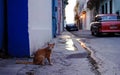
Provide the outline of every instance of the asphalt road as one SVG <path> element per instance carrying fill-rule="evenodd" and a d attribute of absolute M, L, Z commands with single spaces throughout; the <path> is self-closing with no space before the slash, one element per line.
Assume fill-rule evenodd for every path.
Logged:
<path fill-rule="evenodd" d="M 80 31 L 76 31 L 70 32 L 73 34 L 79 38 L 81 38 L 79 39 L 87 45 L 87 47 L 88 47 L 93 51 L 95 56 L 98 60 L 98 64 L 99 64 L 101 69 L 100 70 L 103 74 L 101 75 L 119 75 L 120 73 L 119 74 L 120 68 L 120 58 L 119 60 L 120 54 L 120 35 L 111 35 L 113 36 L 109 35 L 105 35 L 101 37 L 96 37 L 91 35 L 90 32 L 91 31 L 86 30 L 88 31 L 84 30 L 85 31 L 81 30 Z"/>

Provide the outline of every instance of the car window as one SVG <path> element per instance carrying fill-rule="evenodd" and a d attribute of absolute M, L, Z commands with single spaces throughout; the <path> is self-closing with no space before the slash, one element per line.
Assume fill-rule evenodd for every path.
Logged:
<path fill-rule="evenodd" d="M 120 17 L 118 16 L 101 16 L 101 21 L 105 21 L 116 20 L 120 20 Z"/>

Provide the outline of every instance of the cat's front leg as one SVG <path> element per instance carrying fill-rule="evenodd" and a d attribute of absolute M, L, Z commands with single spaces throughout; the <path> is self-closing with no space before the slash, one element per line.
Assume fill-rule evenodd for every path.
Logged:
<path fill-rule="evenodd" d="M 41 63 L 41 65 L 45 65 L 43 60 Z"/>
<path fill-rule="evenodd" d="M 47 59 L 49 63 L 49 65 L 53 65 L 53 63 L 51 63 L 51 60 L 49 56 Z"/>

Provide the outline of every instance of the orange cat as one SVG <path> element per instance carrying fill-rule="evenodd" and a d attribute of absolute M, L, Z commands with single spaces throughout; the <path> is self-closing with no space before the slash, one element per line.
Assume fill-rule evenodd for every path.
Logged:
<path fill-rule="evenodd" d="M 34 55 L 33 62 L 18 62 L 18 61 L 15 63 L 20 64 L 33 64 L 40 65 L 44 65 L 44 60 L 47 59 L 50 65 L 52 65 L 51 60 L 50 56 L 51 57 L 52 48 L 53 49 L 55 44 L 54 43 L 52 44 L 48 44 L 48 46 L 47 47 L 42 49 L 38 49 Z"/>
<path fill-rule="evenodd" d="M 39 65 L 44 65 L 44 60 L 46 57 L 50 65 L 52 65 L 50 57 L 51 57 L 51 53 L 54 46 L 54 44 L 48 44 L 48 47 L 47 47 L 43 49 L 38 49 L 38 50 L 34 55 L 33 63 L 38 65 L 41 64 Z"/>

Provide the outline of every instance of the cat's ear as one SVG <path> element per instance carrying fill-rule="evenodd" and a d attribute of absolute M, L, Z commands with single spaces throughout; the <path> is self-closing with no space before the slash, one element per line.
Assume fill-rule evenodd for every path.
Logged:
<path fill-rule="evenodd" d="M 52 44 L 55 45 L 55 43 Z"/>
<path fill-rule="evenodd" d="M 47 42 L 47 45 L 49 45 L 49 42 Z"/>

